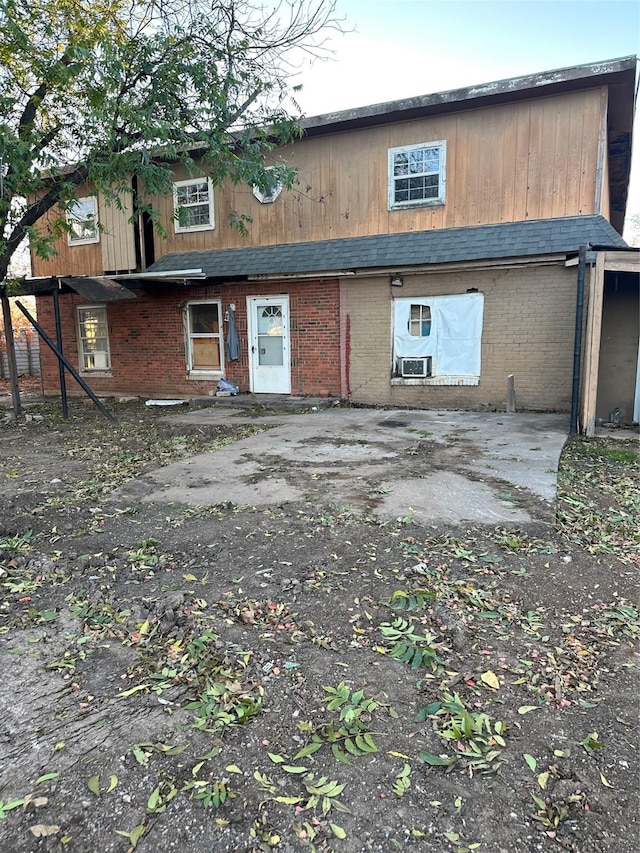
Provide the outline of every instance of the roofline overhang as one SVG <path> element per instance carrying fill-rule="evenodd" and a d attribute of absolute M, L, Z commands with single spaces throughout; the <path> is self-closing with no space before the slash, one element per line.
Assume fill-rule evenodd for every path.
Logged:
<path fill-rule="evenodd" d="M 201 268 L 195 269 L 183 269 L 167 271 L 132 273 L 114 274 L 104 277 L 118 281 L 122 280 L 159 281 L 193 279 L 193 280 L 204 279 L 207 277 Z"/>
<path fill-rule="evenodd" d="M 373 267 L 362 267 L 347 271 L 326 271 L 279 274 L 250 274 L 245 277 L 249 281 L 256 281 L 317 280 L 333 278 L 365 278 L 395 275 L 419 275 L 448 271 L 504 267 L 517 268 L 533 265 L 556 265 L 565 263 L 568 253 L 554 253 L 554 254 L 481 259 L 459 260 L 427 264 L 405 265 L 393 265 Z"/>
<path fill-rule="evenodd" d="M 301 122 L 307 136 L 315 136 L 345 130 L 391 123 L 466 109 L 474 109 L 495 104 L 541 97 L 582 89 L 623 84 L 628 84 L 635 90 L 637 58 L 634 54 L 624 57 L 597 63 L 569 67 L 425 95 L 309 117 Z"/>
<path fill-rule="evenodd" d="M 588 88 L 626 84 L 635 92 L 637 56 L 631 55 L 600 62 L 562 68 L 455 89 L 307 117 L 301 119 L 300 124 L 307 138 L 348 130 L 387 124 L 456 111 L 475 109 L 496 104 L 525 100 Z M 65 164 L 54 170 L 52 176 L 64 175 L 75 168 L 75 164 Z M 195 141 L 192 146 L 186 145 L 184 150 L 196 155 L 203 149 Z M 162 149 L 154 149 L 152 155 L 162 160 Z"/>
<path fill-rule="evenodd" d="M 213 275 L 206 275 L 207 282 L 213 281 L 222 284 L 232 279 L 253 282 L 278 282 L 312 280 L 318 281 L 332 279 L 365 278 L 395 275 L 410 275 L 467 269 L 478 269 L 502 267 L 523 267 L 533 265 L 555 265 L 567 263 L 568 256 L 571 252 L 557 252 L 548 254 L 479 259 L 474 259 L 411 265 L 405 264 L 390 264 L 386 266 L 360 267 L 348 270 L 325 270 L 278 273 L 247 273 L 241 276 Z"/>

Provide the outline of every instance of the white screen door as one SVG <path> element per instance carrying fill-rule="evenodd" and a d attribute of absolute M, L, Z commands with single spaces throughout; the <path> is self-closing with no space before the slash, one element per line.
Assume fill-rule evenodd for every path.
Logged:
<path fill-rule="evenodd" d="M 276 297 L 248 297 L 250 380 L 252 393 L 289 394 L 291 390 L 290 369 L 289 316 L 289 303 L 288 296 Z"/>

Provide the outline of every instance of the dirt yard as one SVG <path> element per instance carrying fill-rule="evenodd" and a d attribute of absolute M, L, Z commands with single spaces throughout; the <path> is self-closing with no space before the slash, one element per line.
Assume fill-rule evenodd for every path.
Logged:
<path fill-rule="evenodd" d="M 114 426 L 79 401 L 65 423 L 51 404 L 32 405 L 18 424 L 0 420 L 0 656 L 4 686 L 0 696 L 0 851 L 63 851 L 78 853 L 268 851 L 488 853 L 550 851 L 635 853 L 640 832 L 638 737 L 638 573 L 640 569 L 640 471 L 637 442 L 571 440 L 562 457 L 556 525 L 436 529 L 417 525 L 410 515 L 382 523 L 360 507 L 311 500 L 259 508 L 235 505 L 128 504 L 113 491 L 143 472 L 205 450 L 223 454 L 227 444 L 265 427 L 176 425 L 137 403 L 113 407 L 118 419 Z M 413 452 L 430 453 L 429 444 L 418 437 Z"/>

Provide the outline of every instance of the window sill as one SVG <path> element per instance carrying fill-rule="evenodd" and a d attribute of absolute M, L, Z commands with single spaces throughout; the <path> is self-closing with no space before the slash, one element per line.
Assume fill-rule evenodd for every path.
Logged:
<path fill-rule="evenodd" d="M 186 378 L 189 380 L 217 380 L 224 377 L 225 373 L 222 369 L 214 371 L 188 371 Z"/>
<path fill-rule="evenodd" d="M 209 225 L 205 225 L 197 226 L 186 228 L 175 228 L 175 233 L 177 237 L 177 235 L 194 233 L 206 231 L 211 231 L 215 230 L 215 225 L 211 224 Z"/>
<path fill-rule="evenodd" d="M 413 378 L 391 377 L 390 382 L 391 386 L 475 386 L 479 385 L 479 377 L 464 376 L 447 376 L 433 377 Z"/>
<path fill-rule="evenodd" d="M 85 245 L 96 244 L 100 244 L 100 236 L 95 237 L 87 238 L 72 240 L 68 240 L 67 243 L 69 247 L 81 246 Z"/>
<path fill-rule="evenodd" d="M 91 369 L 85 369 L 79 371 L 79 375 L 83 377 L 102 378 L 112 378 L 113 375 L 111 370 Z"/>
<path fill-rule="evenodd" d="M 445 206 L 445 198 L 440 198 L 438 199 L 434 199 L 395 204 L 389 205 L 388 210 L 391 211 L 396 211 L 408 209 L 413 209 L 425 207 Z"/>

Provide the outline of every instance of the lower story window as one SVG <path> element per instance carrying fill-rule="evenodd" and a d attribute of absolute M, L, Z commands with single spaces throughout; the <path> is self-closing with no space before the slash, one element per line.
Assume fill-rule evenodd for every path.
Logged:
<path fill-rule="evenodd" d="M 110 357 L 107 318 L 107 311 L 105 306 L 84 306 L 77 308 L 77 316 L 80 368 L 85 371 L 96 370 L 110 370 Z"/>
<path fill-rule="evenodd" d="M 188 303 L 186 318 L 188 345 L 188 368 L 190 372 L 213 372 L 220 373 L 223 369 L 223 339 L 221 325 L 221 306 L 219 302 L 200 301 Z"/>
<path fill-rule="evenodd" d="M 391 384 L 458 385 L 477 385 L 480 379 L 484 297 L 480 292 L 447 296 L 417 297 L 396 299 L 394 303 L 394 357 Z"/>

